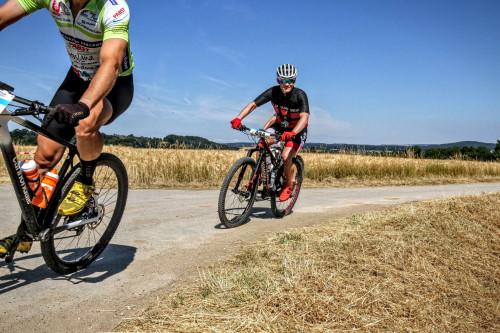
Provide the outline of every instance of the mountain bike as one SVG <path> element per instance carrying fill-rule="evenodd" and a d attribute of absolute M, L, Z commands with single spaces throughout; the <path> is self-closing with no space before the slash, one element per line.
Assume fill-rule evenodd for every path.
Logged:
<path fill-rule="evenodd" d="M 277 217 L 283 217 L 291 213 L 299 194 L 303 178 L 304 162 L 299 155 L 293 159 L 293 164 L 296 169 L 295 178 L 293 182 L 293 188 L 290 198 L 286 201 L 280 201 L 279 196 L 286 184 L 286 179 L 284 171 L 284 161 L 281 155 L 284 143 L 280 140 L 279 136 L 264 130 L 249 128 L 243 125 L 239 130 L 252 137 L 257 144 L 255 148 L 249 150 L 246 156 L 235 162 L 228 171 L 222 184 L 218 201 L 218 213 L 221 223 L 228 228 L 239 226 L 248 220 L 257 195 L 261 194 L 263 200 L 270 199 L 272 213 Z M 277 143 L 270 146 L 265 138 L 274 137 Z"/>
<path fill-rule="evenodd" d="M 98 159 L 96 170 L 94 174 L 95 192 L 81 212 L 70 216 L 59 215 L 57 208 L 69 191 L 80 173 L 79 155 L 76 146 L 72 143 L 47 131 L 44 127 L 41 115 L 54 111 L 54 109 L 39 102 L 13 95 L 14 88 L 0 81 L 0 147 L 21 211 L 21 221 L 25 223 L 27 236 L 35 241 L 40 241 L 42 255 L 47 265 L 56 272 L 63 274 L 73 273 L 86 267 L 98 257 L 106 247 L 117 229 L 125 208 L 128 191 L 128 178 L 125 166 L 117 156 L 103 152 Z M 35 132 L 67 147 L 68 153 L 59 170 L 59 181 L 46 208 L 42 209 L 32 205 L 33 192 L 27 183 L 20 168 L 8 126 L 9 121 Z M 2 255 L 8 263 L 12 261 L 18 244 L 25 235 L 18 234 L 9 253 Z M 22 117 L 31 116 L 38 121 L 40 126 Z M 16 109 L 10 112 L 7 107 Z"/>

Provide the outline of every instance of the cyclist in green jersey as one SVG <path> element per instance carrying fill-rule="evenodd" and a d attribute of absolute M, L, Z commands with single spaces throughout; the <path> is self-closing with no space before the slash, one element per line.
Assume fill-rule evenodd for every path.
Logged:
<path fill-rule="evenodd" d="M 133 63 L 129 45 L 129 36 L 128 32 L 130 13 L 126 0 L 7 0 L 0 8 L 0 31 L 38 9 L 47 9 L 56 24 L 64 41 L 71 62 L 71 66 L 63 82 L 55 94 L 50 105 L 55 107 L 56 113 L 47 115 L 45 121 L 48 130 L 54 132 L 68 140 L 75 136 L 82 167 L 81 175 L 59 207 L 59 213 L 63 215 L 72 215 L 81 211 L 95 190 L 92 179 L 97 159 L 102 151 L 104 140 L 99 130 L 101 126 L 108 124 L 126 110 L 132 101 L 133 91 L 133 80 L 132 75 Z M 41 175 L 50 170 L 57 164 L 64 154 L 64 146 L 39 135 L 35 159 Z M 13 236 L 0 240 L 0 254 L 8 252 L 12 243 Z M 31 247 L 30 235 L 26 235 L 24 241 L 19 244 L 17 250 L 27 252 Z M 26 234 L 23 221 L 18 230 L 18 235 Z"/>

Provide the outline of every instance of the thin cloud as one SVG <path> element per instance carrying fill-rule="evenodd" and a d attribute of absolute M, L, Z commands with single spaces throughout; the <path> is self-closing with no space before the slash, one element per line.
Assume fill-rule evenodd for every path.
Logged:
<path fill-rule="evenodd" d="M 201 78 L 208 81 L 215 83 L 218 85 L 226 87 L 232 87 L 232 85 L 226 81 L 219 79 L 206 75 L 200 75 L 200 79 Z"/>
<path fill-rule="evenodd" d="M 241 16 L 249 19 L 253 19 L 256 17 L 255 12 L 254 10 L 253 10 L 248 6 L 240 2 L 232 1 L 229 2 L 224 4 L 223 7 L 224 10 L 234 13 L 238 16 Z"/>
<path fill-rule="evenodd" d="M 183 99 L 186 103 L 187 105 L 191 105 L 194 103 L 186 96 L 184 97 L 183 98 Z"/>
<path fill-rule="evenodd" d="M 233 63 L 243 70 L 246 67 L 242 64 L 246 61 L 247 58 L 244 53 L 225 47 L 215 46 L 211 46 L 207 48 L 212 52 L 227 59 L 229 61 Z"/>
<path fill-rule="evenodd" d="M 311 114 L 309 122 L 314 125 L 314 132 L 318 135 L 327 135 L 334 136 L 350 134 L 354 132 L 352 125 L 350 123 L 334 119 L 332 115 L 327 111 L 321 108 L 315 107 L 311 107 Z"/>

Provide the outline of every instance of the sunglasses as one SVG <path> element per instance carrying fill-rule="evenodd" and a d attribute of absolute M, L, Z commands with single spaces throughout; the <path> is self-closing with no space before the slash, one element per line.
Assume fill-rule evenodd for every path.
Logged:
<path fill-rule="evenodd" d="M 295 79 L 278 79 L 278 81 L 282 84 L 287 84 L 287 83 L 291 84 L 295 83 Z"/>

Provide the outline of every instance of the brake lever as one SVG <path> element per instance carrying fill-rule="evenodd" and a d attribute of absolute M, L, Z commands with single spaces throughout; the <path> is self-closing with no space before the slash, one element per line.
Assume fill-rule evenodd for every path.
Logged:
<path fill-rule="evenodd" d="M 46 108 L 45 111 L 48 111 L 44 119 L 40 119 L 42 123 L 42 128 L 45 129 L 53 119 L 57 109 L 49 107 L 44 107 Z"/>

